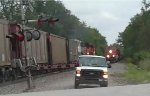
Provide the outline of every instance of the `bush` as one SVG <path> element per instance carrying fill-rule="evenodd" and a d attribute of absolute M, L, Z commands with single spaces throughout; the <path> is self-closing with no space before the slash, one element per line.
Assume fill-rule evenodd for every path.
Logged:
<path fill-rule="evenodd" d="M 133 59 L 131 58 L 125 58 L 125 61 L 128 63 L 132 63 L 133 61 Z"/>
<path fill-rule="evenodd" d="M 125 74 L 125 76 L 128 82 L 133 84 L 142 83 L 146 83 L 150 82 L 150 51 L 141 51 L 136 53 L 131 57 L 133 58 L 126 58 L 127 64 L 128 62 L 127 70 Z"/>
<path fill-rule="evenodd" d="M 147 83 L 150 82 L 150 69 L 149 71 L 150 67 L 150 66 L 147 62 L 146 60 L 146 62 L 144 61 L 142 62 L 140 62 L 140 67 L 142 68 L 140 68 L 135 65 L 131 63 L 128 63 L 127 70 L 125 74 L 126 80 L 127 78 L 128 83 L 133 84 L 143 83 Z M 147 61 L 150 62 L 150 60 Z"/>
<path fill-rule="evenodd" d="M 133 55 L 133 59 L 139 61 L 144 60 L 146 58 L 150 58 L 150 52 L 148 51 L 142 51 L 138 52 Z"/>
<path fill-rule="evenodd" d="M 146 59 L 142 61 L 140 61 L 139 66 L 142 70 L 150 71 L 150 59 L 146 58 L 148 59 Z"/>

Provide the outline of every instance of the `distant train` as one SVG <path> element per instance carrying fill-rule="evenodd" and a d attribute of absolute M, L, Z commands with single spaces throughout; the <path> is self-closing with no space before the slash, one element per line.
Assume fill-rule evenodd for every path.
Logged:
<path fill-rule="evenodd" d="M 82 53 L 80 54 L 85 55 L 95 55 L 95 49 L 94 45 L 90 44 L 86 42 L 87 43 L 81 43 L 82 45 L 81 44 L 82 48 L 82 52 L 81 50 Z"/>
<path fill-rule="evenodd" d="M 35 70 L 39 72 L 42 70 L 48 71 L 57 70 L 61 70 L 75 67 L 77 63 L 78 56 L 82 54 L 88 55 L 95 54 L 95 48 L 92 46 L 87 46 L 87 42 L 86 44 L 76 39 L 68 39 L 52 34 L 42 31 L 36 30 L 32 30 L 34 32 L 26 32 L 27 38 L 27 42 L 25 47 L 25 44 L 24 39 L 25 39 L 24 35 L 24 31 L 31 31 L 31 29 L 26 27 L 27 30 L 21 30 L 19 26 L 15 24 L 10 24 L 9 21 L 3 20 L 1 18 L 0 23 L 0 45 L 1 43 L 0 50 L 0 81 L 5 81 L 10 79 L 11 78 L 17 78 L 23 74 L 27 70 L 28 66 L 35 65 L 36 69 Z M 26 65 L 25 61 L 24 59 L 26 55 L 27 61 L 30 65 Z"/>
<path fill-rule="evenodd" d="M 122 58 L 123 54 L 122 56 L 122 51 L 118 48 L 114 46 L 110 46 L 105 49 L 105 54 L 106 60 L 112 62 L 116 62 L 118 61 Z"/>

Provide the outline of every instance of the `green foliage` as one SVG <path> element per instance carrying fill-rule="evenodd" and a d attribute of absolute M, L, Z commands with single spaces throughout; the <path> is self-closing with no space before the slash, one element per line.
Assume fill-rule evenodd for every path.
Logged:
<path fill-rule="evenodd" d="M 149 71 L 150 71 L 150 62 L 149 58 L 147 59 L 143 59 L 145 60 L 140 61 L 139 66 L 142 70 Z"/>
<path fill-rule="evenodd" d="M 133 59 L 128 57 L 129 58 L 125 58 L 125 61 L 128 63 L 132 63 L 133 61 Z"/>
<path fill-rule="evenodd" d="M 150 52 L 148 51 L 142 51 L 138 52 L 133 55 L 133 60 L 135 61 L 139 61 L 137 62 L 144 60 L 146 58 L 150 58 Z"/>
<path fill-rule="evenodd" d="M 96 53 L 99 55 L 103 55 L 104 49 L 107 44 L 105 37 L 102 36 L 97 29 L 87 26 L 85 22 L 80 22 L 80 20 L 74 15 L 72 15 L 70 10 L 66 9 L 64 5 L 60 2 L 62 1 L 48 0 L 32 0 L 32 3 L 31 3 L 34 9 L 32 13 L 29 7 L 26 8 L 25 17 L 26 19 L 30 20 L 34 19 L 33 20 L 38 18 L 38 15 L 44 14 L 45 16 L 58 18 L 59 20 L 59 22 L 58 22 L 53 25 L 52 25 L 45 23 L 41 28 L 41 30 L 58 35 L 68 38 L 74 39 L 78 39 L 84 42 L 88 42 L 92 44 L 96 47 Z M 19 23 L 21 23 L 21 13 L 20 2 L 16 1 L 8 0 L 0 0 L 0 6 L 1 4 L 0 10 L 1 8 L 0 17 L 2 19 L 4 19 L 4 16 L 7 20 L 16 21 Z M 36 23 L 29 23 L 26 25 L 34 28 L 38 28 L 37 27 Z"/>
<path fill-rule="evenodd" d="M 127 70 L 125 74 L 125 78 L 127 79 L 128 83 L 134 84 L 145 83 L 149 83 L 150 81 L 150 70 L 144 70 L 140 68 L 139 68 L 136 66 L 130 63 L 128 63 L 128 65 Z M 140 65 L 145 68 L 147 68 L 149 66 L 150 67 L 148 63 L 146 63 L 144 64 L 146 65 L 142 65 L 145 63 L 142 63 Z"/>
<path fill-rule="evenodd" d="M 143 1 L 143 7 L 141 9 L 141 13 L 137 14 L 132 18 L 131 19 L 130 23 L 129 24 L 124 31 L 125 32 L 120 33 L 119 35 L 118 42 L 122 44 L 124 48 L 124 52 L 126 57 L 129 57 L 133 59 L 134 63 L 136 63 L 140 61 L 141 60 L 143 60 L 143 58 L 147 58 L 147 55 L 149 58 L 148 54 L 149 56 L 150 43 L 149 45 L 150 37 L 149 39 L 150 35 L 150 12 L 149 7 L 150 3 L 148 3 L 144 0 Z"/>
<path fill-rule="evenodd" d="M 118 40 L 118 41 L 122 43 L 124 47 L 124 51 L 127 58 L 128 57 L 127 61 L 131 63 L 128 63 L 127 73 L 126 71 L 125 76 L 128 80 L 127 80 L 128 82 L 133 84 L 133 83 L 137 84 L 138 83 L 149 83 L 150 81 L 150 43 L 149 45 L 150 37 L 149 39 L 150 35 L 150 13 L 149 6 L 150 8 L 150 3 L 146 2 L 146 0 L 143 0 L 143 7 L 141 8 L 141 12 L 140 14 L 136 14 L 131 20 L 130 24 L 126 27 L 125 31 L 118 35 L 120 36 Z"/>

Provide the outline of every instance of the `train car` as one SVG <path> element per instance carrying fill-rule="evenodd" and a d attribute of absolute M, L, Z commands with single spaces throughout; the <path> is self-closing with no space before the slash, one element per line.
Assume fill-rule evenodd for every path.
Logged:
<path fill-rule="evenodd" d="M 11 58 L 10 53 L 10 44 L 9 40 L 4 37 L 8 34 L 8 22 L 5 20 L 0 20 L 0 81 L 2 81 L 2 78 L 6 78 L 5 77 L 1 75 L 7 70 L 9 70 L 10 67 L 11 69 L 11 60 L 10 56 Z"/>
<path fill-rule="evenodd" d="M 5 20 L 0 20 L 0 45 L 1 43 L 0 50 L 0 82 L 2 81 L 6 81 L 12 79 L 16 79 L 20 77 L 24 76 L 29 67 L 34 67 L 34 71 L 39 72 L 44 71 L 44 72 L 57 70 L 61 70 L 70 68 L 74 68 L 77 64 L 78 56 L 82 54 L 90 55 L 94 55 L 95 53 L 95 48 L 91 45 L 81 46 L 82 42 L 76 39 L 67 39 L 63 37 L 48 33 L 40 30 L 36 30 L 25 26 L 25 30 L 22 30 L 21 26 L 16 23 L 10 23 L 9 21 Z M 27 42 L 25 42 L 25 36 L 25 32 L 27 37 Z M 36 35 L 41 37 L 37 39 Z M 26 63 L 26 58 L 27 60 L 28 63 Z"/>
<path fill-rule="evenodd" d="M 21 76 L 25 73 L 26 69 L 27 66 L 31 66 L 32 64 L 36 64 L 36 69 L 39 73 L 41 69 L 42 70 L 58 70 L 71 68 L 75 67 L 75 62 L 78 56 L 78 51 L 80 43 L 78 40 L 69 40 L 63 37 L 62 37 L 52 34 L 46 33 L 48 32 L 40 31 L 38 30 L 40 34 L 40 38 L 38 40 L 34 40 L 34 38 L 31 39 L 31 34 L 32 32 L 29 34 L 29 39 L 26 43 L 26 51 L 25 48 L 25 44 L 24 39 L 25 39 L 24 35 L 22 31 L 19 26 L 15 24 L 17 23 L 10 23 L 9 21 L 5 20 L 0 20 L 0 45 L 1 43 L 0 50 L 0 77 L 1 77 L 0 81 L 4 81 L 10 79 L 10 76 L 14 78 L 15 79 L 20 76 Z M 30 65 L 26 65 L 25 61 L 25 57 L 27 58 Z M 25 27 L 26 30 L 24 31 L 31 31 L 32 28 Z M 33 59 L 34 62 L 30 62 L 31 60 L 29 59 Z"/>
<path fill-rule="evenodd" d="M 47 49 L 48 48 L 47 45 L 47 33 L 42 31 L 38 31 L 40 32 L 40 39 L 38 40 L 34 40 L 34 39 L 29 42 L 27 42 L 27 48 L 28 46 L 27 50 L 28 48 L 27 52 L 28 50 L 27 55 L 29 58 L 34 58 L 35 59 L 38 66 L 37 70 L 38 68 L 38 70 L 42 69 L 46 70 L 44 69 L 48 69 L 48 57 L 49 59 Z M 25 48 L 24 45 L 23 48 Z M 25 54 L 24 51 L 23 53 Z"/>
<path fill-rule="evenodd" d="M 107 61 L 113 62 L 117 62 L 120 58 L 120 50 L 118 48 L 114 47 L 107 47 L 105 50 L 105 56 Z"/>
<path fill-rule="evenodd" d="M 69 39 L 69 49 L 70 55 L 69 53 L 70 57 L 70 62 L 73 62 L 77 60 L 79 55 L 81 55 L 81 41 L 76 39 Z"/>
<path fill-rule="evenodd" d="M 41 35 L 39 40 L 33 40 L 29 42 L 28 43 L 28 54 L 29 52 L 28 56 L 30 57 L 34 57 L 38 66 L 38 69 L 41 70 L 46 70 L 61 69 L 59 68 L 65 69 L 68 63 L 68 57 L 67 50 L 68 46 L 67 44 L 68 40 L 66 38 L 62 37 L 52 34 L 48 34 L 48 33 L 43 31 L 39 31 Z"/>
<path fill-rule="evenodd" d="M 56 68 L 66 68 L 66 66 L 68 62 L 68 50 L 67 52 L 68 43 L 67 39 L 53 34 L 49 34 L 48 37 L 48 43 L 47 41 L 48 49 L 49 59 L 49 63 L 53 69 Z"/>
<path fill-rule="evenodd" d="M 8 22 L 4 20 L 0 20 L 0 67 L 4 66 L 8 67 L 6 66 L 10 66 L 10 48 L 9 50 L 10 45 L 9 40 L 4 37 L 8 34 Z"/>
<path fill-rule="evenodd" d="M 38 69 L 41 70 L 55 70 L 66 69 L 68 67 L 74 67 L 74 64 L 69 63 L 69 46 L 68 42 L 69 42 L 66 38 L 52 34 L 49 34 L 43 31 L 39 31 L 41 35 L 41 36 L 39 40 L 35 40 L 31 41 L 28 43 L 29 48 L 28 53 L 29 57 L 34 57 L 38 66 Z"/>
<path fill-rule="evenodd" d="M 82 50 L 80 49 L 82 49 L 81 45 L 81 41 L 76 39 L 69 39 L 69 62 L 74 65 L 77 66 L 79 65 L 77 65 L 78 63 L 78 59 L 79 55 L 81 55 Z"/>
<path fill-rule="evenodd" d="M 95 55 L 95 48 L 92 44 L 86 43 L 82 43 L 82 55 Z"/>

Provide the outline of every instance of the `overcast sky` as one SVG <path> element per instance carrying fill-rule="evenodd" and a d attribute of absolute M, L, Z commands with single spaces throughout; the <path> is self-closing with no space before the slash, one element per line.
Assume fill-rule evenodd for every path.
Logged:
<path fill-rule="evenodd" d="M 139 13 L 142 6 L 142 0 L 61 0 L 65 7 L 71 11 L 71 13 L 78 17 L 80 20 L 86 22 L 87 25 L 98 29 L 101 34 L 106 37 L 108 44 L 111 44 L 115 42 L 118 36 L 118 32 L 123 32 L 126 27 L 130 21 L 130 18 Z"/>

